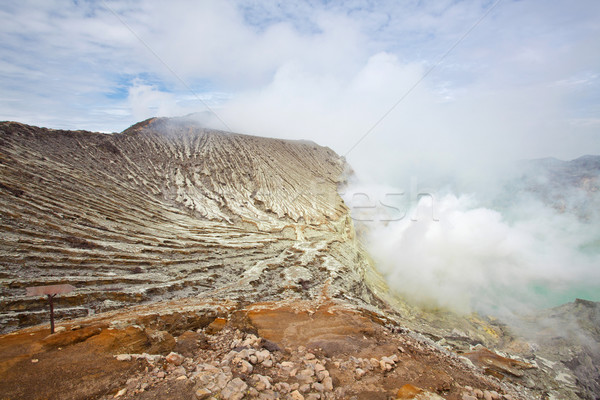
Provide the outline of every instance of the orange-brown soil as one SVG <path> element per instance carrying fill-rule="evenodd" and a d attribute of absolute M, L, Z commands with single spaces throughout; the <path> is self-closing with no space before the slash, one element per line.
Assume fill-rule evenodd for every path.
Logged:
<path fill-rule="evenodd" d="M 394 399 L 401 389 L 413 387 L 416 395 L 421 389 L 450 399 L 461 399 L 466 386 L 503 392 L 498 382 L 477 372 L 456 357 L 442 352 L 400 327 L 385 326 L 369 313 L 334 303 L 316 305 L 310 302 L 286 302 L 258 303 L 235 309 L 228 305 L 219 311 L 208 312 L 200 306 L 195 317 L 188 300 L 129 309 L 122 312 L 96 316 L 60 324 L 67 329 L 50 335 L 46 325 L 15 332 L 0 337 L 0 399 L 77 399 L 112 398 L 117 394 L 124 399 L 192 399 L 199 386 L 194 380 L 195 363 L 220 362 L 233 347 L 230 336 L 255 334 L 268 346 L 275 361 L 274 365 L 254 369 L 276 380 L 283 379 L 278 368 L 285 361 L 300 362 L 313 354 L 331 375 L 334 389 L 321 398 L 358 399 Z M 153 363 L 142 358 L 119 361 L 114 356 L 120 354 L 167 354 L 173 350 L 185 355 L 185 361 L 176 376 L 174 367 L 164 360 Z M 395 356 L 396 361 L 390 369 L 380 365 L 380 360 Z M 251 382 L 250 376 L 239 372 L 232 365 L 233 375 Z M 293 384 L 295 378 L 286 376 L 287 382 Z M 249 391 L 244 398 L 254 398 Z"/>

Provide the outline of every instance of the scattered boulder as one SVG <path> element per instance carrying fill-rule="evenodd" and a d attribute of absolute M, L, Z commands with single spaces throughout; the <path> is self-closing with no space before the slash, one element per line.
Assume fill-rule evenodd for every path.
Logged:
<path fill-rule="evenodd" d="M 167 362 L 172 364 L 176 366 L 180 366 L 184 361 L 185 359 L 186 358 L 181 355 L 177 353 L 173 352 L 171 352 L 165 358 Z"/>
<path fill-rule="evenodd" d="M 483 347 L 479 347 L 476 351 L 464 354 L 464 356 L 477 365 L 504 375 L 509 375 L 517 377 L 522 377 L 524 374 L 524 370 L 536 368 L 534 365 L 521 361 L 501 356 Z M 483 399 L 483 392 L 481 395 Z"/>
<path fill-rule="evenodd" d="M 201 388 L 197 390 L 196 389 L 195 395 L 197 400 L 204 400 L 209 398 L 212 396 L 212 392 L 209 390 L 205 388 Z"/>
<path fill-rule="evenodd" d="M 208 326 L 206 329 L 206 333 L 213 335 L 221 331 L 225 326 L 227 322 L 228 321 L 224 318 L 215 318 Z"/>
<path fill-rule="evenodd" d="M 225 387 L 221 392 L 221 397 L 225 400 L 240 400 L 244 397 L 246 389 L 249 387 L 244 381 L 239 378 L 235 378 L 227 383 Z"/>
<path fill-rule="evenodd" d="M 298 390 L 294 390 L 290 395 L 291 400 L 304 400 L 305 398 Z"/>
<path fill-rule="evenodd" d="M 204 347 L 206 342 L 206 336 L 202 333 L 190 331 L 186 331 L 176 339 L 176 343 L 173 350 L 174 351 L 186 357 L 190 357 L 200 348 Z"/>

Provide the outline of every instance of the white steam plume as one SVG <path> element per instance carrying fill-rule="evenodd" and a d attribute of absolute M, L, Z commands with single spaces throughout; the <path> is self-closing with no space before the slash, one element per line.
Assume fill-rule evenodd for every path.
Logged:
<path fill-rule="evenodd" d="M 343 195 L 352 212 L 367 247 L 392 290 L 409 300 L 426 306 L 447 308 L 462 313 L 474 311 L 500 316 L 508 316 L 544 307 L 553 306 L 582 297 L 597 301 L 600 290 L 600 252 L 598 248 L 600 231 L 594 220 L 583 220 L 572 212 L 560 212 L 530 195 L 514 194 L 510 202 L 490 203 L 473 194 L 439 194 L 420 191 L 408 193 L 387 187 L 369 187 L 354 185 Z"/>

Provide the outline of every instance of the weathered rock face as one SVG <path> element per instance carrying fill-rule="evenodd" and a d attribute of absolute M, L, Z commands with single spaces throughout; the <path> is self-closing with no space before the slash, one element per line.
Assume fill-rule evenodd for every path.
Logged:
<path fill-rule="evenodd" d="M 0 270 L 0 315 L 3 332 L 46 320 L 45 299 L 25 297 L 25 287 L 67 282 L 77 287 L 78 291 L 55 298 L 58 316 L 79 316 L 147 301 L 196 295 L 247 301 L 284 299 L 289 297 L 312 298 L 326 291 L 328 296 L 343 296 L 359 301 L 372 299 L 362 277 L 369 267 L 364 255 L 355 244 L 353 228 L 346 207 L 336 191 L 347 165 L 333 151 L 310 142 L 277 140 L 206 130 L 180 120 L 152 119 L 136 125 L 120 134 L 55 131 L 10 122 L 0 124 L 0 207 L 1 212 Z"/>
<path fill-rule="evenodd" d="M 581 398 L 588 399 L 596 399 L 600 390 L 600 303 L 578 299 L 573 302 L 552 309 L 546 310 L 521 321 L 521 334 L 535 344 L 536 350 L 527 355 L 525 351 L 521 353 L 536 361 L 541 371 L 547 374 L 556 376 L 558 382 L 562 387 L 569 388 Z"/>

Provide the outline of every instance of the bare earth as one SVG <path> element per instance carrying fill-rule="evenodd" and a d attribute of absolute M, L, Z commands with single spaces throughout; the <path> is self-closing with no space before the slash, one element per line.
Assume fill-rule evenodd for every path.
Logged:
<path fill-rule="evenodd" d="M 291 398 L 294 386 L 304 397 L 331 399 L 393 399 L 404 385 L 419 387 L 418 393 L 437 394 L 447 399 L 462 399 L 463 394 L 471 394 L 470 388 L 493 391 L 515 399 L 520 398 L 511 388 L 479 372 L 462 359 L 448 355 L 405 330 L 384 325 L 384 321 L 369 313 L 336 303 L 292 302 L 255 303 L 240 309 L 233 305 L 222 307 L 217 304 L 195 304 L 183 301 L 160 305 L 160 314 L 153 314 L 158 306 L 74 321 L 61 325 L 66 329 L 49 336 L 48 326 L 27 329 L 0 337 L 0 399 L 81 399 L 118 397 L 125 399 L 193 399 L 197 391 L 208 385 L 202 379 L 202 373 L 208 366 L 216 371 L 210 374 L 212 380 L 224 372 L 230 380 L 239 378 L 248 385 L 242 393 L 247 398 Z M 231 352 L 238 353 L 245 349 L 267 350 L 272 363 L 248 362 L 253 371 L 244 370 L 240 363 L 227 357 Z M 307 369 L 314 371 L 317 363 L 323 366 L 331 379 L 332 389 L 320 388 L 317 375 L 304 379 L 300 372 Z M 162 355 L 154 358 L 150 357 L 118 361 L 116 355 L 145 354 Z M 178 366 L 164 358 L 173 351 L 182 355 L 183 362 Z M 267 377 L 269 389 L 257 383 L 256 375 Z M 386 357 L 393 358 L 389 370 L 380 363 Z M 196 309 L 195 314 L 175 310 Z M 310 388 L 303 387 L 307 381 Z"/>

